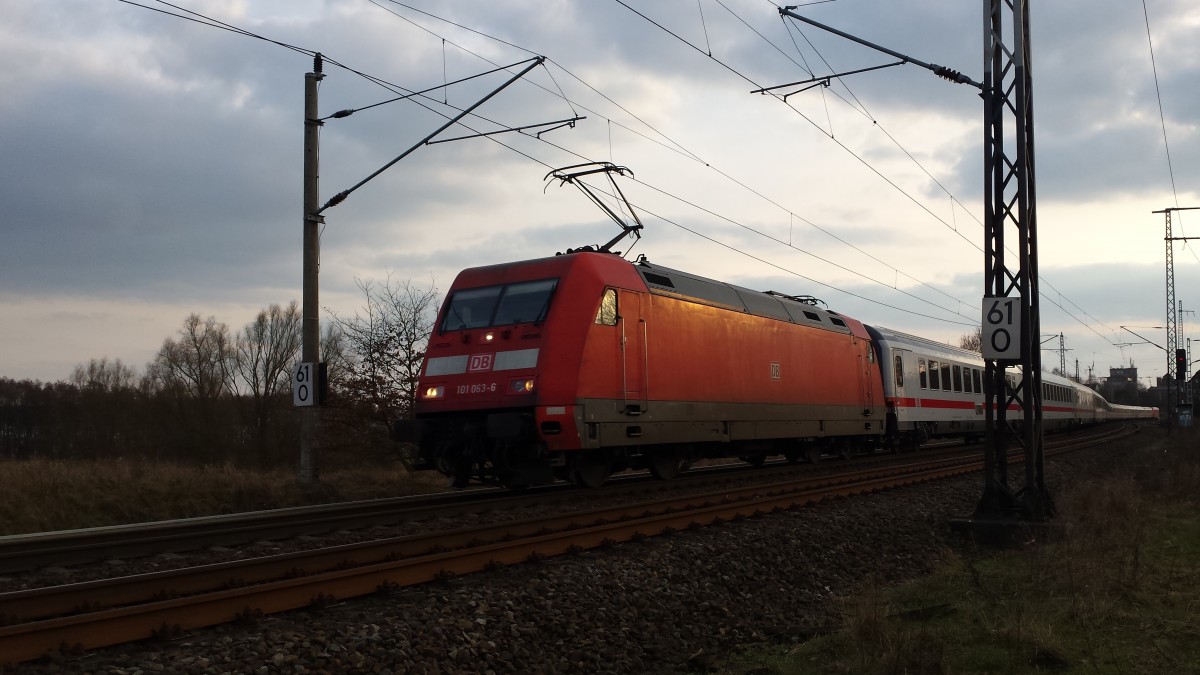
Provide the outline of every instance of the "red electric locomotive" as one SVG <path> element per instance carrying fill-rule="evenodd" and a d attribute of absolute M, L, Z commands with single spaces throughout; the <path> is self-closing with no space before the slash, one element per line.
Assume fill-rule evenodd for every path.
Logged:
<path fill-rule="evenodd" d="M 637 237 L 642 225 L 627 200 L 628 223 L 579 178 L 604 174 L 617 198 L 625 199 L 612 175 L 627 175 L 628 169 L 607 163 L 592 163 L 551 171 L 546 178 L 576 185 L 623 229 L 610 243 L 548 258 L 469 269 L 458 275 L 439 314 L 418 385 L 415 419 L 397 423 L 396 439 L 416 444 L 419 468 L 436 468 L 462 487 L 474 481 L 519 487 L 563 478 L 587 486 L 601 485 L 615 468 L 645 468 L 663 479 L 672 477 L 698 458 L 737 457 L 759 464 L 769 455 L 813 460 L 826 451 L 842 455 L 933 435 L 978 435 L 983 402 L 978 357 L 922 340 L 868 327 L 858 321 L 824 309 L 813 298 L 759 292 L 638 261 L 633 264 L 608 250 L 625 235 Z M 908 398 L 920 395 L 937 406 L 907 405 Z M 936 364 L 927 384 L 924 355 Z M 1050 386 L 1050 400 L 1069 388 Z"/>
<path fill-rule="evenodd" d="M 633 264 L 614 254 L 588 250 L 541 259 L 465 270 L 457 277 L 438 316 L 419 383 L 415 420 L 398 424 L 397 438 L 417 444 L 421 465 L 449 474 L 460 487 L 473 480 L 515 486 L 548 482 L 558 477 L 594 487 L 619 467 L 644 467 L 660 477 L 671 477 L 690 461 L 710 457 L 742 457 L 754 463 L 772 453 L 795 459 L 830 451 L 843 452 L 882 445 L 886 412 L 880 373 L 866 328 L 855 320 L 821 308 L 814 300 L 754 291 L 639 261 Z"/>

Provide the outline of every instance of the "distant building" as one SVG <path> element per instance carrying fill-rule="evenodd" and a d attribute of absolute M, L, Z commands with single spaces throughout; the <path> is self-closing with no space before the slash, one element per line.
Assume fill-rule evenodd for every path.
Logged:
<path fill-rule="evenodd" d="M 1130 405 L 1135 405 L 1139 403 L 1138 386 L 1138 371 L 1136 367 L 1127 368 L 1110 368 L 1109 377 L 1101 384 L 1100 393 L 1108 402 Z"/>

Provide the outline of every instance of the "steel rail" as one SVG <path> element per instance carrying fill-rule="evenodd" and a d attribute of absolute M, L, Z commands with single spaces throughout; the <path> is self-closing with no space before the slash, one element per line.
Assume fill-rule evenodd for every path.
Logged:
<path fill-rule="evenodd" d="M 339 569 L 287 579 L 75 615 L 0 627 L 0 664 L 27 661 L 64 646 L 91 649 L 233 621 L 241 617 L 292 610 L 326 601 L 364 595 L 395 587 L 419 584 L 442 578 L 481 571 L 496 565 L 509 565 L 602 546 L 641 537 L 812 504 L 834 497 L 845 497 L 975 472 L 983 465 L 981 459 L 956 463 L 946 459 L 924 464 L 925 468 L 902 472 L 896 467 L 875 472 L 881 474 L 867 479 L 756 496 L 713 504 L 711 498 L 725 499 L 728 495 L 689 496 L 675 499 L 688 505 L 675 509 L 668 506 L 670 499 L 621 507 L 609 515 L 624 519 L 579 526 L 580 513 L 559 517 L 571 522 L 561 531 L 480 544 L 466 541 L 465 548 Z M 771 492 L 762 486 L 746 487 L 746 493 Z M 471 528 L 458 532 L 462 539 L 476 533 Z M 521 523 L 527 530 L 541 521 Z"/>
<path fill-rule="evenodd" d="M 424 520 L 437 516 L 450 516 L 529 504 L 544 506 L 556 498 L 575 500 L 579 493 L 562 484 L 542 486 L 530 492 L 515 494 L 499 488 L 478 488 L 465 492 L 441 493 L 349 502 L 81 529 L 0 536 L 0 574 L 22 572 L 50 565 L 65 566 L 115 558 L 122 559 L 165 553 L 178 553 L 214 546 L 229 546 L 251 541 L 278 540 L 294 536 Z M 761 474 L 761 468 L 739 465 L 725 465 L 694 470 L 670 483 L 673 487 L 724 479 L 728 473 Z M 589 496 L 596 497 L 628 491 L 662 488 L 664 484 L 641 475 L 622 476 L 599 491 L 589 491 Z M 771 467 L 780 471 L 810 471 L 812 467 L 771 463 Z M 891 455 L 855 458 L 862 463 L 889 461 Z"/>
<path fill-rule="evenodd" d="M 854 495 L 978 470 L 978 466 L 962 465 L 904 477 L 889 477 L 778 496 L 773 496 L 660 514 L 439 553 L 191 596 L 9 626 L 0 628 L 0 663 L 14 663 L 34 659 L 57 648 L 92 649 L 234 621 L 241 618 L 298 609 L 330 601 L 365 595 L 390 588 L 408 586 L 477 572 L 499 565 L 512 565 L 673 531 L 815 503 L 831 497 Z"/>
<path fill-rule="evenodd" d="M 528 505 L 546 506 L 557 500 L 579 500 L 580 492 L 562 483 L 535 487 L 518 495 L 502 488 L 475 488 L 471 490 L 318 505 L 81 529 L 0 536 L 0 574 L 22 572 L 50 565 L 65 566 L 115 558 L 121 559 L 166 553 L 178 553 L 214 546 L 228 546 L 253 541 L 285 539 L 292 536 L 386 525 Z M 760 467 L 732 464 L 693 469 L 667 486 L 683 486 L 728 480 L 729 474 L 763 474 Z M 604 497 L 615 493 L 660 490 L 667 485 L 644 474 L 614 477 L 605 487 L 588 491 L 589 497 Z M 810 471 L 810 465 L 791 466 L 787 470 Z M 771 464 L 778 470 L 785 469 L 782 463 Z"/>
<path fill-rule="evenodd" d="M 209 546 L 254 541 L 421 519 L 434 515 L 461 513 L 495 506 L 493 500 L 513 499 L 512 495 L 499 490 L 484 490 L 465 493 L 423 495 L 318 505 L 82 529 L 0 536 L 0 573 L 29 570 L 43 564 L 66 565 L 110 558 L 192 550 Z"/>
<path fill-rule="evenodd" d="M 489 524 L 367 541 L 137 575 L 0 593 L 0 624 L 48 618 L 80 611 L 147 602 L 157 598 L 183 596 L 302 575 L 481 545 L 502 539 L 565 531 L 620 517 L 611 506 L 500 524 Z M 939 458 L 901 465 L 862 470 L 850 475 L 817 476 L 644 501 L 621 507 L 622 512 L 661 513 L 693 508 L 720 500 L 726 502 L 800 490 L 815 490 L 867 479 L 881 479 L 922 469 L 962 465 L 964 458 Z"/>

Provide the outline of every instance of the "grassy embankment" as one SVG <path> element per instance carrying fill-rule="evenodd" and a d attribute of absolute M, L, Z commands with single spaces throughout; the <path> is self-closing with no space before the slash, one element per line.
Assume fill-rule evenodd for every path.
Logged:
<path fill-rule="evenodd" d="M 1057 495 L 1056 539 L 1018 550 L 982 551 L 966 547 L 945 553 L 945 563 L 937 574 L 894 589 L 864 588 L 841 607 L 842 622 L 825 634 L 798 645 L 757 647 L 729 659 L 722 672 L 791 674 L 992 673 L 1017 674 L 1055 672 L 1142 674 L 1200 673 L 1200 437 L 1195 433 L 1167 438 L 1157 431 L 1140 435 L 1142 442 L 1127 443 L 1128 453 L 1115 453 L 1108 475 L 1082 481 Z"/>
<path fill-rule="evenodd" d="M 293 470 L 255 471 L 229 466 L 202 467 L 123 460 L 103 461 L 0 460 L 0 535 L 102 526 L 268 509 L 337 501 L 379 498 L 440 491 L 446 480 L 433 472 L 408 473 L 399 465 L 323 472 L 317 489 L 302 489 Z"/>

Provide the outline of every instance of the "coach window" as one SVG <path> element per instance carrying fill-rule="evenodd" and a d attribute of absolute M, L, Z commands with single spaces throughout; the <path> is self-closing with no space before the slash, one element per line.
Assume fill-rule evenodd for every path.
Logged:
<path fill-rule="evenodd" d="M 983 393 L 981 385 L 981 372 L 977 369 L 972 369 L 972 376 L 974 387 L 975 393 Z"/>
<path fill-rule="evenodd" d="M 595 323 L 610 326 L 616 326 L 618 314 L 617 309 L 617 294 L 615 290 L 610 288 L 605 290 L 597 313 L 595 319 Z"/>
<path fill-rule="evenodd" d="M 941 390 L 939 365 L 937 361 L 929 361 L 930 390 Z"/>
<path fill-rule="evenodd" d="M 922 389 L 928 389 L 926 363 L 924 359 L 919 359 L 918 364 L 920 387 Z"/>
<path fill-rule="evenodd" d="M 949 391 L 951 388 L 951 368 L 950 364 L 945 363 L 941 364 L 942 386 L 943 391 Z"/>
<path fill-rule="evenodd" d="M 902 357 L 899 353 L 894 356 L 895 386 L 898 388 L 904 386 L 903 367 Z"/>
<path fill-rule="evenodd" d="M 953 388 L 955 392 L 963 392 L 961 367 L 958 365 L 953 365 L 953 377 L 952 375 Z"/>
<path fill-rule="evenodd" d="M 964 392 L 973 394 L 971 378 L 971 368 L 965 365 L 962 370 L 962 379 Z"/>

